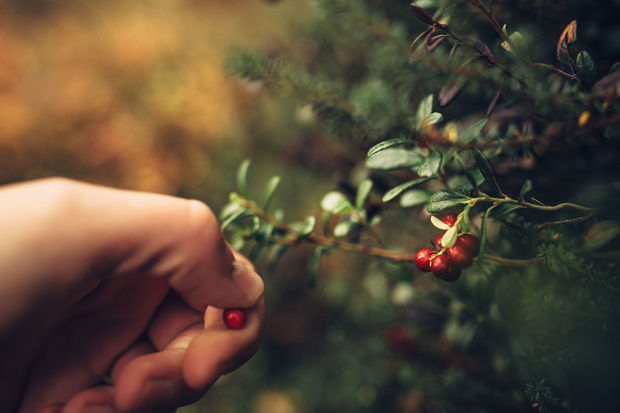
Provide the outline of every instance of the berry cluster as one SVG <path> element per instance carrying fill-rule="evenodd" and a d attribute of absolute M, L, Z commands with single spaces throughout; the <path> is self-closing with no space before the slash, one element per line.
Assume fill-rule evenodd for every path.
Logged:
<path fill-rule="evenodd" d="M 474 236 L 467 233 L 459 235 L 452 239 L 451 245 L 444 246 L 442 242 L 444 239 L 445 232 L 438 235 L 433 242 L 434 248 L 424 248 L 418 251 L 415 256 L 415 264 L 420 271 L 427 272 L 431 272 L 442 280 L 451 282 L 457 280 L 460 276 L 462 269 L 466 268 L 472 265 L 474 256 L 478 253 L 479 247 L 479 240 Z M 444 217 L 441 221 L 445 224 L 446 228 L 451 228 L 458 224 L 458 215 L 450 214 Z"/>

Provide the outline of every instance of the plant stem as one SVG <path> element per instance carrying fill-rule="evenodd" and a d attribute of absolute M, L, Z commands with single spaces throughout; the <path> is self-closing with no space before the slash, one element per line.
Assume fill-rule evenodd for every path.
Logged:
<path fill-rule="evenodd" d="M 484 259 L 492 262 L 496 264 L 510 266 L 525 266 L 539 262 L 539 258 L 525 259 L 512 259 L 500 257 L 489 254 L 484 254 Z"/>
<path fill-rule="evenodd" d="M 509 197 L 501 198 L 493 197 L 486 195 L 469 199 L 469 204 L 473 206 L 478 202 L 492 202 L 495 206 L 504 203 L 509 203 L 523 206 L 532 209 L 547 211 L 556 211 L 565 208 L 571 208 L 591 213 L 595 211 L 595 209 L 572 203 L 566 202 L 551 206 L 541 205 L 536 204 L 524 201 L 519 201 Z"/>

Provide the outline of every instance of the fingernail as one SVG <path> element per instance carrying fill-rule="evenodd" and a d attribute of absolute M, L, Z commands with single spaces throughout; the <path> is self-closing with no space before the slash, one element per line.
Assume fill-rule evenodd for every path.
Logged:
<path fill-rule="evenodd" d="M 233 264 L 233 281 L 248 299 L 249 306 L 254 305 L 263 294 L 264 292 L 264 284 L 262 278 L 253 270 L 244 264 L 239 260 L 235 260 Z"/>

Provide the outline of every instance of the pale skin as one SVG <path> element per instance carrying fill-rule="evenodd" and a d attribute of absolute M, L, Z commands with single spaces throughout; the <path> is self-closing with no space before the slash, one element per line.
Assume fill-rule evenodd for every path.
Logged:
<path fill-rule="evenodd" d="M 170 412 L 201 397 L 218 378 L 247 361 L 257 351 L 264 329 L 265 317 L 262 281 L 249 262 L 225 243 L 216 218 L 204 203 L 167 196 L 119 190 L 56 178 L 0 187 L 0 379 L 0 411 L 26 413 L 129 412 Z M 228 329 L 221 318 L 223 308 L 245 308 L 247 324 L 240 330 Z"/>

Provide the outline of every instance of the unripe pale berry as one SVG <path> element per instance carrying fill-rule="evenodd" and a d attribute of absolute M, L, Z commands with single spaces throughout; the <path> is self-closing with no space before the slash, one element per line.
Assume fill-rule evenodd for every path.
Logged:
<path fill-rule="evenodd" d="M 223 313 L 223 319 L 227 327 L 233 329 L 240 329 L 244 327 L 246 319 L 246 315 L 244 311 L 240 309 L 226 309 Z"/>
<path fill-rule="evenodd" d="M 430 248 L 423 248 L 416 253 L 414 261 L 416 266 L 420 271 L 427 272 L 431 272 L 430 259 L 436 251 Z"/>

